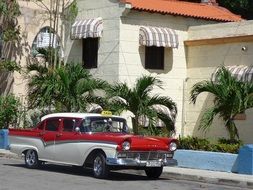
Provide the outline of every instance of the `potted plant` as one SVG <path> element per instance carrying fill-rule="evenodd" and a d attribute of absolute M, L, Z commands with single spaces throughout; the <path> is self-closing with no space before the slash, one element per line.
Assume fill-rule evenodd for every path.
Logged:
<path fill-rule="evenodd" d="M 14 124 L 16 121 L 18 117 L 18 109 L 19 103 L 18 99 L 16 99 L 14 95 L 8 95 L 6 96 L 0 96 L 0 149 L 4 149 L 8 148 L 9 143 L 8 142 L 8 130 L 9 126 Z"/>

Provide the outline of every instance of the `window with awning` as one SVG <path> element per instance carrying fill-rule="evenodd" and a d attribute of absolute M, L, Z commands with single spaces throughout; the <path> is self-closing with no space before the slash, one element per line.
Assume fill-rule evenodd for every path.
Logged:
<path fill-rule="evenodd" d="M 145 46 L 145 69 L 152 69 L 163 70 L 164 68 L 164 56 L 165 48 L 178 48 L 179 41 L 178 40 L 178 36 L 174 30 L 169 28 L 159 27 L 154 27 L 142 26 L 140 27 L 139 36 L 139 44 Z"/>
<path fill-rule="evenodd" d="M 238 81 L 247 82 L 253 82 L 253 65 L 249 66 L 241 65 L 235 65 L 233 66 L 226 66 L 225 68 L 229 70 L 231 72 L 232 76 L 234 76 Z M 217 73 L 219 69 L 218 67 L 213 73 L 211 79 L 212 81 L 216 81 L 217 77 Z"/>
<path fill-rule="evenodd" d="M 173 29 L 162 27 L 155 27 L 141 26 L 140 29 L 139 37 L 139 41 L 140 45 L 147 46 L 165 47 L 178 48 L 179 42 L 177 33 Z"/>
<path fill-rule="evenodd" d="M 87 19 L 75 21 L 73 25 L 72 24 L 71 33 L 71 39 L 76 39 L 91 38 L 95 38 L 102 37 L 103 27 L 103 19 L 100 17 L 97 18 Z"/>
<path fill-rule="evenodd" d="M 75 40 L 76 39 L 78 40 L 82 39 L 82 57 L 83 67 L 87 69 L 97 68 L 98 52 L 99 42 L 99 38 L 102 37 L 103 27 L 103 19 L 100 17 L 97 18 L 75 21 L 71 29 L 71 39 Z"/>

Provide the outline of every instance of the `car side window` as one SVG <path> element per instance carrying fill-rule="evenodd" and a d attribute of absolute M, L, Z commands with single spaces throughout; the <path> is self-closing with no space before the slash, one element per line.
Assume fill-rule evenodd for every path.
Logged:
<path fill-rule="evenodd" d="M 80 127 L 80 131 L 83 132 L 91 132 L 90 121 L 89 119 L 85 119 L 84 121 L 83 119 L 81 126 Z"/>
<path fill-rule="evenodd" d="M 47 119 L 45 130 L 48 131 L 58 131 L 60 121 L 58 120 L 60 119 L 49 119 L 48 121 Z"/>
<path fill-rule="evenodd" d="M 63 122 L 63 131 L 65 131 L 70 132 L 74 130 L 75 124 L 76 123 L 75 119 L 64 119 Z"/>

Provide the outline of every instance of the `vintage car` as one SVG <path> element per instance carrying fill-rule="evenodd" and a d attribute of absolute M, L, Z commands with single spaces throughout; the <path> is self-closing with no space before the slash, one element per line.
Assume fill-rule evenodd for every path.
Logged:
<path fill-rule="evenodd" d="M 148 137 L 130 134 L 125 118 L 108 114 L 76 113 L 54 113 L 42 117 L 41 122 L 35 127 L 31 129 L 10 129 L 9 135 L 10 141 L 10 151 L 19 155 L 24 155 L 25 165 L 29 168 L 37 168 L 41 163 L 50 162 L 92 168 L 94 177 L 99 178 L 106 178 L 110 170 L 125 169 L 140 169 L 145 170 L 146 174 L 149 178 L 159 178 L 163 170 L 163 166 L 173 166 L 177 165 L 177 161 L 173 159 L 173 155 L 177 148 L 177 140 L 172 138 Z"/>

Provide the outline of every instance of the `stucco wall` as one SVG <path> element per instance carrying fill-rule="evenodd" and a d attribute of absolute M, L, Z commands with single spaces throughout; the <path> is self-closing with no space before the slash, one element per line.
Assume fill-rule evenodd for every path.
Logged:
<path fill-rule="evenodd" d="M 187 48 L 187 75 L 185 97 L 185 107 L 183 132 L 184 136 L 191 135 L 216 139 L 222 137 L 229 137 L 224 127 L 224 124 L 220 118 L 216 118 L 211 128 L 204 134 L 197 129 L 202 115 L 206 108 L 212 105 L 212 95 L 204 93 L 199 96 L 195 105 L 189 103 L 189 93 L 193 85 L 198 82 L 206 79 L 209 80 L 214 69 L 222 64 L 227 65 L 253 65 L 253 41 L 246 42 L 242 42 L 218 44 L 209 45 L 189 46 Z M 253 21 L 247 21 L 239 23 L 231 23 L 191 27 L 189 30 L 189 40 L 216 38 L 222 38 L 234 36 L 244 36 L 253 34 Z M 246 110 L 247 118 L 245 121 L 236 121 L 240 137 L 245 143 L 253 143 L 252 135 L 253 131 L 253 110 Z M 242 51 L 243 46 L 247 47 L 247 51 Z"/>
<path fill-rule="evenodd" d="M 49 21 L 49 17 L 48 12 L 47 12 L 35 3 L 26 1 L 19 0 L 18 2 L 20 6 L 21 15 L 18 18 L 18 23 L 20 27 L 20 32 L 22 40 L 21 41 L 19 45 L 16 44 L 16 48 L 15 50 L 17 51 L 14 57 L 12 58 L 15 60 L 20 64 L 22 68 L 26 68 L 25 67 L 28 61 L 28 57 L 30 56 L 31 52 L 32 44 L 36 36 L 43 27 L 50 26 Z M 12 86 L 12 93 L 20 97 L 23 102 L 25 102 L 26 98 L 27 90 L 27 82 L 26 77 L 24 72 L 18 73 L 19 72 L 14 72 L 14 80 Z M 46 1 L 44 1 L 45 4 L 49 3 Z"/>
<path fill-rule="evenodd" d="M 78 6 L 78 15 L 76 19 L 77 20 L 94 18 L 98 17 L 102 17 L 103 21 L 103 32 L 102 36 L 99 41 L 98 60 L 98 68 L 90 70 L 92 74 L 96 77 L 101 78 L 110 82 L 116 81 L 118 80 L 119 56 L 119 19 L 122 12 L 120 5 L 117 0 L 101 0 L 97 1 L 91 0 L 77 0 Z M 71 40 L 68 37 L 66 45 L 67 49 L 66 50 L 66 62 L 75 61 L 81 63 L 82 59 L 82 40 Z"/>
<path fill-rule="evenodd" d="M 176 121 L 176 135 L 181 134 L 182 120 L 183 105 L 184 99 L 183 95 L 184 87 L 184 83 L 186 76 L 186 55 L 184 43 L 184 40 L 188 39 L 188 27 L 194 25 L 201 25 L 205 23 L 212 23 L 212 22 L 168 15 L 157 14 L 134 11 L 130 11 L 129 13 L 122 16 L 120 26 L 120 34 L 119 57 L 119 80 L 123 82 L 127 82 L 130 86 L 134 84 L 137 78 L 143 75 L 149 75 L 156 76 L 164 82 L 163 89 L 155 89 L 155 93 L 171 97 L 177 104 L 178 110 L 178 115 Z M 165 66 L 164 70 L 149 70 L 145 69 L 145 47 L 139 45 L 139 29 L 141 25 L 148 26 L 167 27 L 175 30 L 179 37 L 179 47 L 174 49 L 170 48 L 165 48 Z"/>
<path fill-rule="evenodd" d="M 204 39 L 216 38 L 223 37 L 227 37 L 238 36 L 249 35 L 253 33 L 253 22 L 252 20 L 250 21 L 234 22 L 226 23 L 211 25 L 207 25 L 195 26 L 189 27 L 189 40 Z"/>

